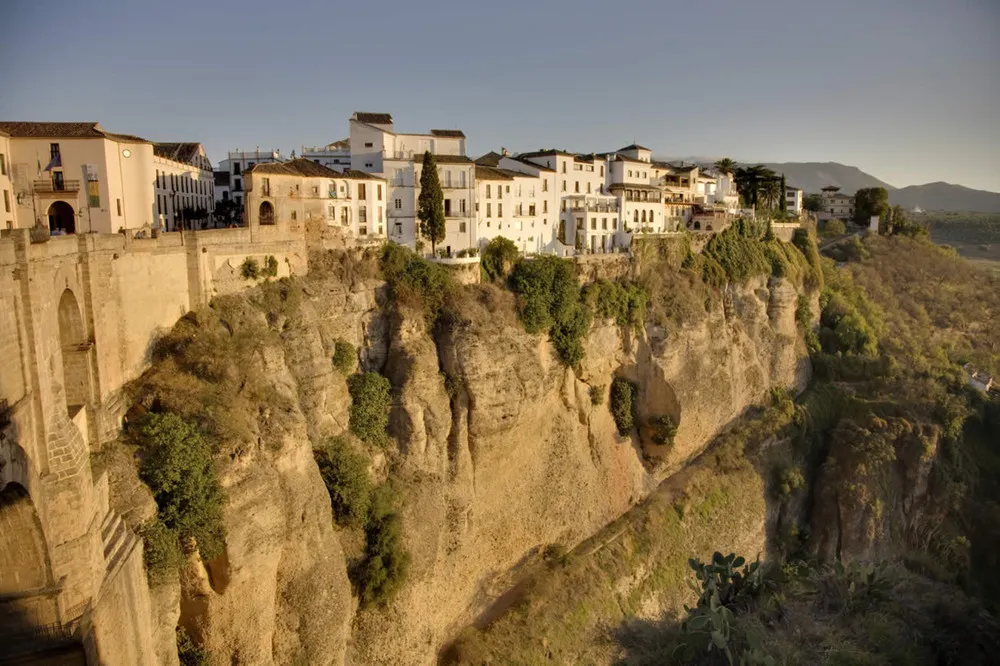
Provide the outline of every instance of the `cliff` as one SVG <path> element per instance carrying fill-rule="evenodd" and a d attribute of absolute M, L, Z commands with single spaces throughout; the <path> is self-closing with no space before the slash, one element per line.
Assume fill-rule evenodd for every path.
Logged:
<path fill-rule="evenodd" d="M 586 357 L 578 373 L 559 364 L 547 340 L 525 333 L 516 317 L 512 294 L 491 286 L 466 287 L 455 316 L 431 330 L 423 315 L 390 302 L 370 263 L 330 254 L 314 256 L 308 277 L 250 295 L 225 297 L 214 305 L 212 317 L 178 325 L 188 328 L 139 384 L 140 402 L 195 414 L 209 394 L 238 424 L 224 433 L 215 464 L 226 491 L 227 555 L 205 568 L 195 557 L 181 575 L 180 623 L 202 639 L 216 663 L 429 663 L 457 631 L 496 604 L 549 543 L 572 547 L 619 517 L 705 448 L 712 436 L 777 387 L 804 386 L 810 367 L 795 325 L 796 288 L 782 280 L 758 278 L 743 286 L 729 286 L 695 319 L 630 331 L 598 320 L 586 339 Z M 356 345 L 363 369 L 382 372 L 393 384 L 389 432 L 396 440 L 388 451 L 368 449 L 373 478 L 392 477 L 399 489 L 406 547 L 412 559 L 407 583 L 388 606 L 356 611 L 346 569 L 357 554 L 357 533 L 334 525 L 329 501 L 311 449 L 347 429 L 350 399 L 344 379 L 329 363 L 338 338 Z M 647 435 L 620 438 L 607 405 L 607 390 L 616 374 L 638 385 L 637 417 L 667 414 L 679 428 L 672 445 L 654 445 Z M 225 381 L 191 388 L 199 371 L 183 357 L 196 347 L 225 367 Z M 170 603 L 158 604 L 169 623 Z"/>

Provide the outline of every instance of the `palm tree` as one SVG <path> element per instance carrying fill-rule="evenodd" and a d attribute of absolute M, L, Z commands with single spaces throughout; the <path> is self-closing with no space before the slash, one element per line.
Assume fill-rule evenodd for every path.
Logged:
<path fill-rule="evenodd" d="M 772 210 L 776 208 L 781 197 L 781 181 L 772 175 L 764 180 L 761 184 L 760 192 L 759 196 L 762 203 L 765 207 Z"/>
<path fill-rule="evenodd" d="M 736 168 L 736 162 L 728 157 L 724 157 L 715 162 L 714 166 L 716 170 L 723 174 L 728 175 L 733 174 Z"/>

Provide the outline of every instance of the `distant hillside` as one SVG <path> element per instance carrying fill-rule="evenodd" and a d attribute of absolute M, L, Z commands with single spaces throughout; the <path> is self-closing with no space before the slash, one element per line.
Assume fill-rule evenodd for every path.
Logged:
<path fill-rule="evenodd" d="M 855 167 L 833 162 L 793 162 L 789 163 L 764 163 L 765 166 L 779 173 L 785 173 L 788 185 L 801 188 L 807 192 L 819 192 L 824 186 L 833 185 L 839 186 L 844 193 L 853 194 L 859 189 L 869 187 L 884 187 L 890 192 L 895 191 L 894 187 Z"/>
<path fill-rule="evenodd" d="M 961 211 L 971 211 L 989 213 L 1000 213 L 1000 193 L 977 190 L 958 185 L 941 182 L 936 182 L 917 186 L 910 186 L 890 191 L 890 203 L 901 205 L 909 209 L 918 206 L 924 210 L 956 212 Z"/>

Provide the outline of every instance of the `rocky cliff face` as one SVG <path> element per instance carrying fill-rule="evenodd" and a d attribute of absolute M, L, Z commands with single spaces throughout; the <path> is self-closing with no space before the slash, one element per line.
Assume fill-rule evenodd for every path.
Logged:
<path fill-rule="evenodd" d="M 218 464 L 227 493 L 227 562 L 214 562 L 207 572 L 193 561 L 182 576 L 180 622 L 200 632 L 218 663 L 430 663 L 447 640 L 501 597 L 524 565 L 547 544 L 575 545 L 629 509 L 702 448 L 712 436 L 772 388 L 805 384 L 809 365 L 795 329 L 796 288 L 781 280 L 727 288 L 723 302 L 701 319 L 671 330 L 651 327 L 637 333 L 597 321 L 588 339 L 580 374 L 559 365 L 546 339 L 526 334 L 517 321 L 511 295 L 489 287 L 471 287 L 459 317 L 431 333 L 423 317 L 386 303 L 379 282 L 320 265 L 304 280 L 298 313 L 286 321 L 270 316 L 267 325 L 281 331 L 279 344 L 267 345 L 255 360 L 290 404 L 279 443 L 248 442 Z M 341 532 L 332 522 L 329 499 L 312 456 L 313 444 L 347 429 L 349 398 L 344 380 L 329 363 L 338 337 L 358 345 L 363 366 L 388 375 L 396 392 L 389 426 L 399 453 L 375 457 L 374 474 L 392 473 L 401 487 L 406 545 L 413 557 L 408 583 L 388 608 L 358 611 L 350 592 Z M 628 377 L 639 385 L 639 416 L 668 414 L 679 427 L 672 447 L 618 436 L 607 405 L 607 389 L 615 373 Z M 591 387 L 602 387 L 604 404 L 593 404 Z"/>

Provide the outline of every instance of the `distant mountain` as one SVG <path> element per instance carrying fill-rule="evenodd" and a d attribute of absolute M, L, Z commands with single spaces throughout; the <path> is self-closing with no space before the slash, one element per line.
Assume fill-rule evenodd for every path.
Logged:
<path fill-rule="evenodd" d="M 890 191 L 889 199 L 892 205 L 901 205 L 908 210 L 918 206 L 922 209 L 930 211 L 962 211 L 992 213 L 1000 213 L 1000 193 L 972 189 L 959 185 L 942 182 L 935 182 L 917 186 L 910 186 Z"/>
<path fill-rule="evenodd" d="M 833 185 L 840 187 L 842 192 L 853 195 L 858 189 L 870 187 L 883 187 L 891 193 L 896 188 L 855 167 L 833 162 L 791 162 L 789 163 L 763 163 L 767 167 L 778 173 L 784 173 L 788 185 L 801 188 L 808 193 L 820 192 L 823 187 Z"/>

